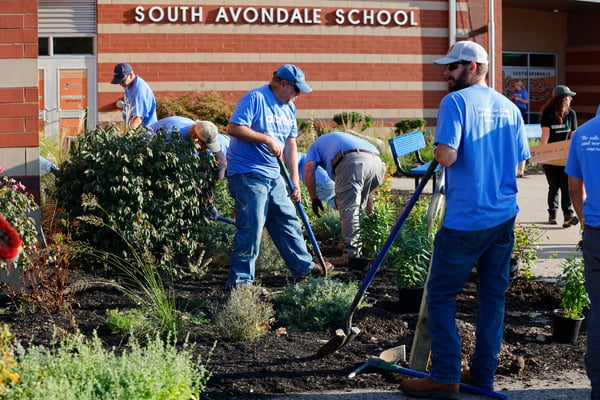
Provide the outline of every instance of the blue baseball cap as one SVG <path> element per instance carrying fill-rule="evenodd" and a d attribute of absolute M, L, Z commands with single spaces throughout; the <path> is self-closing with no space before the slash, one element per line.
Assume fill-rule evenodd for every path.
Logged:
<path fill-rule="evenodd" d="M 305 77 L 303 71 L 298 67 L 294 65 L 290 64 L 284 64 L 279 67 L 275 73 L 275 76 L 283 80 L 296 84 L 299 90 L 304 93 L 308 93 L 312 92 L 312 88 L 306 83 Z"/>
<path fill-rule="evenodd" d="M 126 76 L 130 74 L 133 70 L 133 69 L 130 64 L 126 63 L 120 63 L 115 66 L 114 71 L 114 76 L 111 82 L 111 84 L 117 84 L 121 83 Z"/>

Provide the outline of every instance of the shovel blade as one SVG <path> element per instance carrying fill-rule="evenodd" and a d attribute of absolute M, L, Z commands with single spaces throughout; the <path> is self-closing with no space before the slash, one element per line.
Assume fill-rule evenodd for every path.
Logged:
<path fill-rule="evenodd" d="M 360 333 L 360 329 L 353 326 L 348 334 L 342 329 L 336 329 L 335 336 L 326 343 L 320 348 L 316 354 L 316 358 L 321 358 L 331 354 L 335 352 L 347 344 L 351 341 Z"/>

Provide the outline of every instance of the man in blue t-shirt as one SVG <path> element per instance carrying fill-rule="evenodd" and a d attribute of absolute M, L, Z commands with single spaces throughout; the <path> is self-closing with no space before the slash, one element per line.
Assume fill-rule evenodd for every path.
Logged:
<path fill-rule="evenodd" d="M 162 119 L 148 126 L 149 130 L 156 132 L 160 129 L 165 129 L 169 132 L 178 131 L 182 139 L 189 140 L 193 142 L 198 151 L 210 150 L 215 158 L 215 167 L 212 172 L 216 180 L 225 178 L 225 173 L 227 166 L 226 155 L 226 147 L 229 143 L 228 138 L 222 139 L 219 137 L 224 135 L 218 134 L 218 129 L 215 124 L 209 121 L 195 121 L 187 117 L 175 116 L 171 116 Z"/>
<path fill-rule="evenodd" d="M 260 248 L 262 230 L 266 228 L 295 280 L 311 274 L 321 276 L 326 274 L 324 267 L 314 263 L 307 249 L 293 202 L 300 202 L 300 194 L 296 140 L 297 132 L 295 99 L 302 93 L 312 92 L 301 69 L 294 65 L 284 64 L 275 70 L 269 83 L 249 91 L 238 102 L 229 121 L 226 132 L 232 137 L 227 154 L 228 168 L 227 173 L 229 190 L 235 201 L 236 225 L 237 230 L 231 258 L 227 287 L 232 288 L 252 284 L 255 279 L 255 264 Z M 277 159 L 283 157 L 295 189 L 289 195 Z"/>
<path fill-rule="evenodd" d="M 523 118 L 525 123 L 528 123 L 527 113 L 527 109 L 529 102 L 529 95 L 527 90 L 523 88 L 523 83 L 521 80 L 517 80 L 512 84 L 514 89 L 511 96 L 511 99 L 519 109 Z"/>
<path fill-rule="evenodd" d="M 600 400 L 600 175 L 596 172 L 600 163 L 600 141 L 597 136 L 600 131 L 600 117 L 597 116 L 579 127 L 573 134 L 565 168 L 565 172 L 568 176 L 569 189 L 573 206 L 583 226 L 582 248 L 585 270 L 585 282 L 590 301 L 590 305 L 587 320 L 587 350 L 585 356 L 585 368 L 591 383 L 592 394 L 590 400 Z"/>
<path fill-rule="evenodd" d="M 335 202 L 335 183 L 328 175 L 326 171 L 321 167 L 317 167 L 315 173 L 316 195 L 320 202 L 320 208 L 316 209 L 323 211 L 323 203 L 327 204 L 331 209 L 336 209 Z M 298 169 L 301 181 L 305 184 L 304 169 L 306 161 L 306 153 L 302 152 L 298 152 Z M 313 208 L 317 217 L 320 217 L 320 213 Z"/>
<path fill-rule="evenodd" d="M 360 210 L 366 207 L 369 212 L 372 205 L 370 201 L 372 191 L 383 183 L 386 169 L 379 156 L 379 152 L 376 147 L 367 141 L 349 133 L 341 132 L 331 132 L 317 138 L 310 146 L 307 152 L 304 175 L 307 188 L 311 197 L 314 212 L 318 212 L 320 201 L 316 194 L 316 170 L 320 167 L 326 170 L 329 176 L 335 183 L 336 204 L 340 218 L 344 247 L 342 257 L 331 261 L 335 264 L 347 264 L 350 258 L 359 258 L 361 254 L 359 235 L 359 222 Z"/>
<path fill-rule="evenodd" d="M 470 41 L 460 41 L 453 45 L 446 56 L 436 60 L 434 64 L 446 67 L 445 75 L 450 92 L 441 100 L 434 143 L 436 160 L 446 169 L 445 179 L 447 206 L 442 226 L 436 235 L 427 287 L 428 329 L 431 340 L 431 377 L 403 381 L 399 387 L 410 396 L 459 399 L 459 381 L 492 390 L 503 334 L 505 305 L 505 293 L 509 283 L 510 260 L 514 239 L 513 228 L 518 211 L 517 198 L 517 175 L 522 173 L 525 162 L 530 156 L 523 120 L 517 107 L 507 98 L 486 85 L 486 77 L 488 70 L 488 54 L 482 46 Z M 461 370 L 461 343 L 456 324 L 456 298 L 469 278 L 474 265 L 477 265 L 478 287 L 478 300 L 476 327 L 476 345 L 470 360 L 470 367 Z"/>
<path fill-rule="evenodd" d="M 126 127 L 131 128 L 136 128 L 140 126 L 147 126 L 157 121 L 156 106 L 156 101 L 152 90 L 144 80 L 139 76 L 135 74 L 131 65 L 127 63 L 118 63 L 114 69 L 114 76 L 110 83 L 121 85 L 124 89 L 123 112 L 123 117 Z"/>

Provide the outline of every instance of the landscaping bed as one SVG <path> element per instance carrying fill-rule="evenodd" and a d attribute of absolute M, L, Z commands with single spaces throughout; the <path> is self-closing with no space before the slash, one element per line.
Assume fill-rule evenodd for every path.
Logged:
<path fill-rule="evenodd" d="M 360 309 L 352 321 L 363 331 L 354 341 L 328 357 L 315 360 L 314 355 L 321 346 L 332 337 L 332 330 L 344 325 L 332 326 L 327 330 L 320 330 L 296 332 L 283 329 L 275 323 L 270 332 L 255 341 L 231 342 L 217 341 L 207 366 L 212 374 L 203 399 L 232 399 L 259 398 L 265 394 L 276 394 L 360 389 L 383 390 L 397 390 L 403 375 L 390 372 L 367 370 L 352 379 L 347 376 L 370 356 L 378 355 L 382 350 L 404 344 L 409 353 L 418 315 L 398 313 L 397 289 L 394 283 L 393 272 L 382 267 L 368 291 L 368 297 L 373 303 L 372 307 Z M 519 277 L 512 282 L 507 297 L 505 336 L 497 375 L 514 377 L 525 382 L 531 379 L 559 379 L 562 371 L 575 369 L 582 370 L 585 341 L 585 321 L 576 344 L 556 344 L 551 339 L 552 310 L 560 305 L 560 289 L 553 284 Z M 107 309 L 135 307 L 120 292 L 107 286 L 90 284 L 89 288 L 76 292 L 70 311 L 57 314 L 19 314 L 9 299 L 4 299 L 1 320 L 11 325 L 11 331 L 23 342 L 32 341 L 37 344 L 51 345 L 53 335 L 78 331 L 89 337 L 94 330 L 107 346 L 121 346 L 128 340 L 125 336 L 112 334 L 105 325 Z M 201 280 L 182 279 L 176 282 L 178 297 L 205 305 L 207 310 L 213 309 L 224 302 L 226 297 L 225 285 L 227 270 L 225 266 L 216 266 Z M 469 355 L 474 343 L 474 310 L 476 306 L 476 286 L 474 275 L 458 299 L 458 325 L 462 335 L 464 354 Z M 190 341 L 197 344 L 196 352 L 205 360 L 216 341 L 209 324 L 190 330 Z M 259 275 L 262 284 L 270 294 L 276 293 L 289 283 L 284 275 Z M 352 271 L 337 267 L 334 278 L 346 281 L 362 281 L 366 271 Z M 82 271 L 70 271 L 70 281 L 95 280 Z M 334 252 L 324 248 L 325 256 L 335 256 Z"/>

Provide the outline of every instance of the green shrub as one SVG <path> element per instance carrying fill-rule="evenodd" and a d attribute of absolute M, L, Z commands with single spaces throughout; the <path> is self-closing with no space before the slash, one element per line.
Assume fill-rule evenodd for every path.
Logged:
<path fill-rule="evenodd" d="M 358 284 L 354 282 L 346 283 L 338 280 L 310 278 L 300 283 L 286 287 L 281 294 L 276 297 L 276 302 L 279 306 L 277 316 L 280 322 L 289 328 L 302 330 L 312 328 L 322 328 L 331 323 L 343 320 L 358 291 Z M 369 305 L 362 300 L 358 307 L 362 308 Z"/>
<path fill-rule="evenodd" d="M 214 321 L 218 335 L 223 339 L 237 341 L 247 340 L 252 341 L 259 338 L 268 332 L 274 313 L 272 304 L 262 297 L 263 290 L 260 286 L 252 285 L 248 285 L 236 289 L 232 289 L 225 305 L 220 308 L 215 317 Z"/>
<path fill-rule="evenodd" d="M 345 129 L 349 129 L 360 128 L 363 130 L 368 128 L 373 125 L 373 120 L 372 116 L 367 115 L 363 115 L 357 112 L 342 112 L 333 116 L 333 120 L 338 126 L 342 126 Z"/>
<path fill-rule="evenodd" d="M 335 241 L 339 242 L 343 240 L 341 233 L 341 225 L 338 210 L 326 209 L 326 212 L 319 218 L 315 219 L 312 223 L 312 229 L 317 240 L 322 241 Z"/>
<path fill-rule="evenodd" d="M 165 97 L 157 98 L 157 116 L 160 119 L 170 116 L 180 116 L 190 118 L 196 120 L 207 120 L 216 124 L 221 132 L 224 132 L 235 105 L 235 99 L 228 100 L 221 97 L 222 95 L 217 92 L 209 92 L 203 93 L 198 92 L 185 95 L 177 98 Z"/>
<path fill-rule="evenodd" d="M 140 309 L 133 309 L 122 311 L 118 309 L 111 309 L 106 312 L 107 318 L 105 324 L 108 326 L 112 333 L 121 334 L 125 334 L 141 330 L 148 322 Z"/>
<path fill-rule="evenodd" d="M 2 398 L 6 400 L 46 400 L 50 399 L 73 400 L 89 400 L 112 399 L 128 400 L 145 399 L 162 399 L 166 400 L 199 399 L 211 374 L 201 362 L 193 356 L 193 347 L 186 343 L 179 350 L 174 341 L 149 338 L 144 348 L 133 338 L 125 349 L 117 354 L 114 349 L 107 352 L 97 335 L 87 344 L 81 335 L 74 335 L 66 338 L 55 347 L 50 349 L 31 346 L 27 349 L 19 345 L 16 350 L 19 361 L 16 371 L 20 379 L 16 382 L 9 384 L 2 393 Z"/>
<path fill-rule="evenodd" d="M 65 161 L 57 171 L 53 171 L 56 177 L 56 198 L 59 206 L 68 212 L 71 222 L 84 215 L 95 215 L 116 225 L 125 237 L 133 237 L 133 222 L 138 222 L 140 245 L 150 250 L 157 258 L 161 265 L 169 265 L 173 261 L 164 249 L 169 248 L 178 263 L 187 264 L 193 256 L 196 246 L 194 239 L 207 223 L 204 217 L 210 208 L 210 201 L 215 183 L 211 170 L 215 159 L 204 151 L 197 155 L 191 143 L 180 139 L 177 133 L 167 140 L 168 131 L 161 130 L 153 137 L 140 132 L 130 131 L 121 136 L 115 127 L 85 132 L 71 148 L 69 161 Z M 91 226 L 83 220 L 73 238 L 83 240 L 100 249 L 116 253 L 126 251 L 126 247 L 108 227 Z M 82 205 L 83 194 L 93 195 L 108 215 L 104 215 Z"/>
<path fill-rule="evenodd" d="M 23 250 L 18 260 L 11 265 L 25 270 L 30 264 L 33 257 L 37 249 L 37 231 L 36 224 L 33 218 L 29 216 L 29 213 L 37 208 L 33 197 L 20 182 L 6 176 L 0 177 L 0 212 L 16 231 L 20 237 L 22 241 Z M 7 263 L 0 258 L 0 269 L 7 269 Z M 3 173 L 2 168 L 0 168 L 0 173 Z"/>
<path fill-rule="evenodd" d="M 426 120 L 422 119 L 408 119 L 400 121 L 394 125 L 396 129 L 395 128 L 395 133 L 398 135 L 415 131 L 416 130 L 422 130 L 426 124 Z"/>

